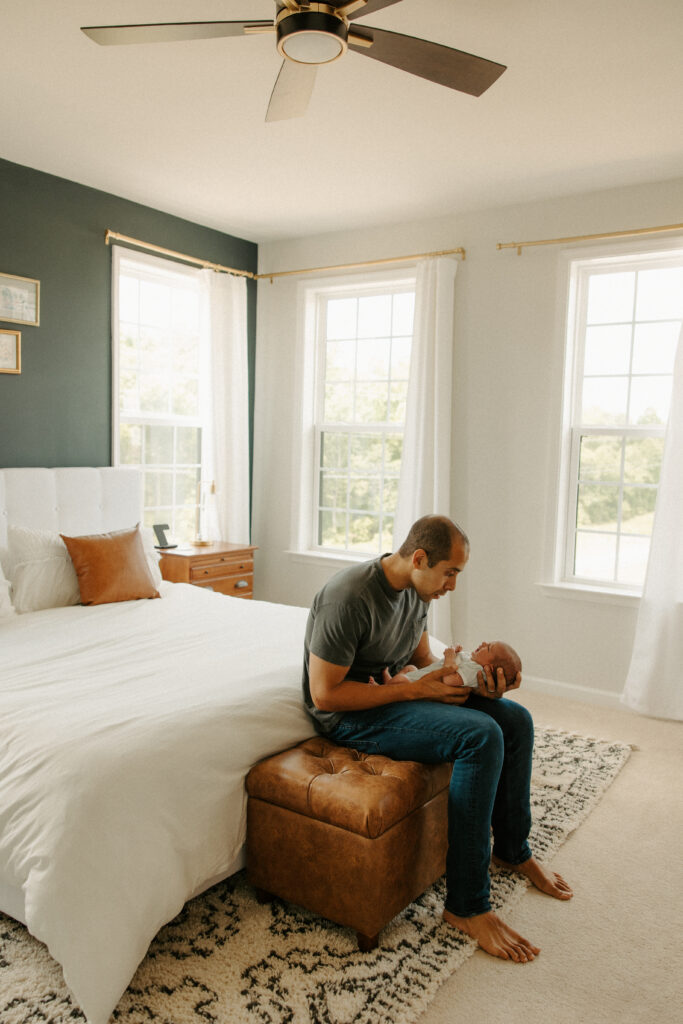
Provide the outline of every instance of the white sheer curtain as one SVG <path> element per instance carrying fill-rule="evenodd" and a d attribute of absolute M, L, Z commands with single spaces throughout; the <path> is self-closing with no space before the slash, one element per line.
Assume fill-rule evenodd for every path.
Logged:
<path fill-rule="evenodd" d="M 248 414 L 248 364 L 245 278 L 207 270 L 201 271 L 205 311 L 205 323 L 210 334 L 211 426 L 209 444 L 209 461 L 211 477 L 215 482 L 215 515 L 218 538 L 226 542 L 249 543 L 249 437 Z"/>
<path fill-rule="evenodd" d="M 633 651 L 621 702 L 638 712 L 660 718 L 683 720 L 683 329 L 679 339 L 673 383 L 673 392 L 663 458 L 647 572 L 637 622 Z"/>
<path fill-rule="evenodd" d="M 451 474 L 452 376 L 454 285 L 457 263 L 455 259 L 445 257 L 420 262 L 417 275 L 414 332 L 407 402 L 406 424 L 393 541 L 395 551 L 404 540 L 412 523 L 420 516 L 431 513 L 448 514 L 450 506 Z M 451 638 L 451 619 L 448 598 L 432 603 L 430 630 L 437 638 L 447 643 Z"/>

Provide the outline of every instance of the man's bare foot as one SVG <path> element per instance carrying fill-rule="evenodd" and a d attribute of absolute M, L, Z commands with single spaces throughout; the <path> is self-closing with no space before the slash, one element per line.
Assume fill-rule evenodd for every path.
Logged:
<path fill-rule="evenodd" d="M 568 900 L 572 898 L 573 892 L 571 888 L 559 874 L 552 872 L 533 857 L 522 863 L 515 865 L 507 863 L 494 855 L 492 859 L 495 864 L 506 869 L 518 872 L 526 876 L 532 883 L 539 890 L 561 900 Z"/>
<path fill-rule="evenodd" d="M 540 950 L 506 924 L 492 911 L 470 917 L 459 917 L 444 909 L 443 918 L 446 923 L 464 932 L 476 941 L 485 952 L 503 959 L 521 963 L 532 961 Z"/>

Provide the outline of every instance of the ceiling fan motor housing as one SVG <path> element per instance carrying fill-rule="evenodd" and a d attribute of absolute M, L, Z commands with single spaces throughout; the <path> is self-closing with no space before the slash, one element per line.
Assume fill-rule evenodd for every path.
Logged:
<path fill-rule="evenodd" d="M 276 25 L 277 37 L 277 47 L 282 56 L 297 63 L 317 65 L 334 61 L 343 55 L 347 50 L 348 22 L 335 14 L 319 11 L 291 11 L 286 8 L 279 12 Z"/>

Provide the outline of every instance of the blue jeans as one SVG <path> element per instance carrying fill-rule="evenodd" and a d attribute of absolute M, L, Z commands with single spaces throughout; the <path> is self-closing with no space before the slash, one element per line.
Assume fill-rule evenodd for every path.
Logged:
<path fill-rule="evenodd" d="M 533 721 L 524 706 L 505 698 L 494 700 L 472 694 L 464 706 L 425 701 L 399 703 L 347 713 L 328 735 L 333 741 L 367 753 L 380 754 L 399 760 L 412 760 L 428 763 L 453 762 L 448 801 L 448 849 L 446 869 L 446 909 L 458 916 L 469 917 L 490 910 L 490 885 L 491 829 L 494 837 L 493 853 L 510 864 L 520 864 L 532 855 L 527 841 L 531 824 L 529 796 L 533 742 Z"/>

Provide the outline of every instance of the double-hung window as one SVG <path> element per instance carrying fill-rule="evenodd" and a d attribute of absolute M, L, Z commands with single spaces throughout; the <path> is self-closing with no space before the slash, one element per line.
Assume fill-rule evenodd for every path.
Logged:
<path fill-rule="evenodd" d="M 304 459 L 304 488 L 311 496 L 302 503 L 306 511 L 298 548 L 314 552 L 367 557 L 391 549 L 401 461 L 413 328 L 415 279 L 404 275 L 361 283 L 343 283 L 306 289 L 308 336 L 307 359 L 309 369 L 307 393 L 310 414 L 303 433 L 309 456 Z"/>
<path fill-rule="evenodd" d="M 571 260 L 565 404 L 565 466 L 559 519 L 562 526 L 558 547 L 558 580 L 574 584 L 636 592 L 642 588 L 647 565 L 667 419 L 671 398 L 674 360 L 683 316 L 683 250 L 665 249 L 654 252 Z"/>
<path fill-rule="evenodd" d="M 177 541 L 192 542 L 197 532 L 201 491 L 204 418 L 208 380 L 206 343 L 202 334 L 200 280 L 198 272 L 175 262 L 115 248 L 113 268 L 113 463 L 141 467 L 144 477 L 144 524 L 167 523 Z"/>

